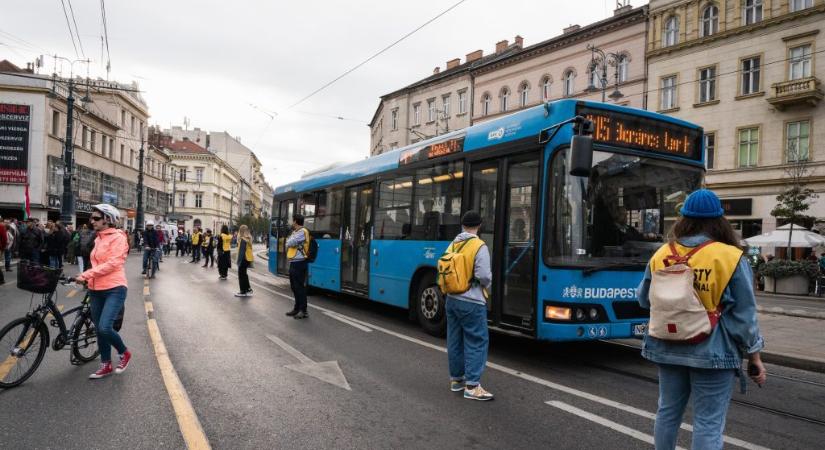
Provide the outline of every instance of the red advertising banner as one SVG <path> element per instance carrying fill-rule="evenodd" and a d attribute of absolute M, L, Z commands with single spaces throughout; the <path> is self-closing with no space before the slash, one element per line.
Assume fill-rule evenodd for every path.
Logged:
<path fill-rule="evenodd" d="M 24 184 L 28 183 L 27 169 L 28 171 L 29 137 L 31 113 L 31 105 L 4 104 L 0 103 L 0 183 L 13 184 Z"/>

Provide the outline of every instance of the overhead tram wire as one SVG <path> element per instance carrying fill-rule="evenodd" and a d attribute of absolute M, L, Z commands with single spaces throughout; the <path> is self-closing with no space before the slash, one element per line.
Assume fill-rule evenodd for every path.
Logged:
<path fill-rule="evenodd" d="M 65 4 L 64 0 L 60 0 L 63 10 L 71 40 L 75 51 L 76 57 L 80 59 L 80 54 L 78 53 L 78 49 L 74 38 L 74 34 L 72 30 L 68 15 Z"/>
<path fill-rule="evenodd" d="M 103 28 L 104 39 L 107 59 L 107 65 L 106 63 L 107 73 L 107 77 L 108 79 L 108 74 L 111 68 L 111 60 L 109 47 L 108 36 L 108 30 L 106 13 L 105 8 L 105 1 L 101 0 L 100 4 Z"/>
<path fill-rule="evenodd" d="M 291 105 L 286 109 L 291 109 L 301 104 L 359 68 L 377 57 L 428 25 L 457 7 L 468 0 L 460 0 L 413 30 L 398 39 L 346 71 L 332 80 L 323 85 L 312 92 Z"/>
<path fill-rule="evenodd" d="M 73 10 L 73 6 L 72 5 L 71 0 L 66 0 L 69 5 L 69 9 L 75 29 L 75 34 L 77 37 L 78 44 L 80 47 L 81 53 L 84 59 L 86 59 L 85 51 L 84 51 L 79 31 Z"/>

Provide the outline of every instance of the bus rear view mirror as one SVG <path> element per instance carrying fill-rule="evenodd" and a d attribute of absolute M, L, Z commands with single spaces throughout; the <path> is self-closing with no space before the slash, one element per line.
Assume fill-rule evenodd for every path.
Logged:
<path fill-rule="evenodd" d="M 588 177 L 591 171 L 593 155 L 593 142 L 591 136 L 583 135 L 574 135 L 571 140 L 571 144 L 570 149 L 571 153 L 570 176 Z"/>

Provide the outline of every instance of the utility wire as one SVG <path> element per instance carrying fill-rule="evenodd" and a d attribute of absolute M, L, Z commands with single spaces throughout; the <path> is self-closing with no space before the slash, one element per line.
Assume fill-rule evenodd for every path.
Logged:
<path fill-rule="evenodd" d="M 63 8 L 64 16 L 65 17 L 69 33 L 70 33 L 70 38 L 72 42 L 76 55 L 76 57 L 80 58 L 80 54 L 78 53 L 78 49 L 76 44 L 75 42 L 74 35 L 69 19 L 64 0 L 60 0 Z"/>
<path fill-rule="evenodd" d="M 86 58 L 85 52 L 83 48 L 81 39 L 78 26 L 77 25 L 74 12 L 73 11 L 71 0 L 65 0 L 68 2 L 69 6 L 70 14 L 71 12 L 72 22 L 74 23 L 75 31 L 75 35 L 77 36 L 77 40 L 80 47 L 81 53 L 82 54 L 84 59 Z"/>
<path fill-rule="evenodd" d="M 36 50 L 38 52 L 52 53 L 43 47 L 34 44 L 10 33 L 2 30 L 0 30 L 0 35 L 3 35 L 19 44 L 29 48 L 33 53 Z"/>
<path fill-rule="evenodd" d="M 107 66 L 106 64 L 107 71 L 107 75 L 111 68 L 111 61 L 109 48 L 107 20 L 105 8 L 105 1 L 101 0 L 101 12 L 103 27 L 105 45 L 107 60 Z"/>
<path fill-rule="evenodd" d="M 457 7 L 467 0 L 460 0 L 445 10 L 395 41 L 374 54 L 346 71 L 332 80 L 328 82 L 288 107 L 287 109 L 291 109 L 301 104 L 359 68 L 377 57 L 428 25 Z"/>

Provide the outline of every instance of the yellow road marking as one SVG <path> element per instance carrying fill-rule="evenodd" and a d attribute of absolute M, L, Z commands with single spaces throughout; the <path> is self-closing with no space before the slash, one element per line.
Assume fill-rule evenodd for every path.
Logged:
<path fill-rule="evenodd" d="M 64 305 L 57 305 L 57 307 L 58 311 L 62 312 L 64 309 Z M 46 319 L 54 318 L 53 317 L 53 316 L 50 312 L 48 315 L 47 313 Z"/>
<path fill-rule="evenodd" d="M 179 378 L 168 354 L 155 319 L 148 319 L 147 323 L 154 350 L 164 383 L 168 393 L 182 434 L 188 449 L 193 450 L 207 450 L 212 448 L 209 443 L 186 391 Z"/>
<path fill-rule="evenodd" d="M 72 290 L 68 292 L 66 296 L 67 298 L 71 298 L 75 296 L 75 295 L 80 291 L 76 289 L 72 289 Z"/>
<path fill-rule="evenodd" d="M 150 294 L 150 290 L 149 286 L 144 286 L 143 293 L 144 296 L 149 296 Z"/>
<path fill-rule="evenodd" d="M 147 301 L 148 302 L 144 302 L 145 308 L 147 315 L 153 313 L 153 307 L 152 303 Z"/>

